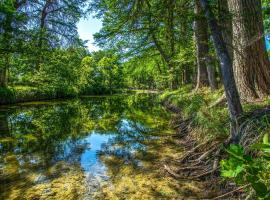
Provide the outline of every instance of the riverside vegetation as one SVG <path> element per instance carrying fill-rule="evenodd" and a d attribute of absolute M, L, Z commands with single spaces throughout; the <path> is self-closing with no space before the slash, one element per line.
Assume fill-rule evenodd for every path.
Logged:
<path fill-rule="evenodd" d="M 15 199 L 22 193 L 25 199 L 86 199 L 91 197 L 95 199 L 204 199 L 270 199 L 269 154 L 270 111 L 269 106 L 270 82 L 269 39 L 270 29 L 270 0 L 264 0 L 101 0 L 0 0 L 0 112 L 0 159 L 1 199 Z M 91 14 L 102 21 L 102 29 L 93 36 L 100 50 L 91 52 L 86 47 L 87 42 L 80 39 L 77 29 L 77 23 Z M 143 90 L 149 94 L 135 94 Z M 167 111 L 160 107 L 161 102 Z"/>

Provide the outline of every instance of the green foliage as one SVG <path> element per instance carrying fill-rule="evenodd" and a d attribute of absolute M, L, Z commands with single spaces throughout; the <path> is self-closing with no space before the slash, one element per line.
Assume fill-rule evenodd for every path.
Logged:
<path fill-rule="evenodd" d="M 214 92 L 208 88 L 204 88 L 196 92 L 192 91 L 192 85 L 188 85 L 186 86 L 174 91 L 166 91 L 160 95 L 160 101 L 167 102 L 171 103 L 181 109 L 181 113 L 183 117 L 192 119 L 192 124 L 196 130 L 196 137 L 200 137 L 200 140 L 205 140 L 210 138 L 215 139 L 223 139 L 227 137 L 229 132 L 229 123 L 228 110 L 224 107 L 217 106 L 211 107 L 214 102 L 222 96 L 223 90 L 221 89 Z"/>
<path fill-rule="evenodd" d="M 109 88 L 110 91 L 113 91 L 118 85 L 119 87 L 119 79 L 121 79 L 120 72 L 120 70 L 121 70 L 118 63 L 117 62 L 117 58 L 114 56 L 110 57 L 104 57 L 97 63 L 100 73 L 101 71 L 102 81 L 103 83 L 106 88 Z"/>
<path fill-rule="evenodd" d="M 15 93 L 13 89 L 0 87 L 0 103 L 7 103 L 5 102 L 11 103 L 15 101 Z"/>
<path fill-rule="evenodd" d="M 270 1 L 268 0 L 262 0 L 263 15 L 264 19 L 263 17 L 264 20 L 265 30 L 269 37 L 270 31 L 270 17 L 269 19 L 270 11 Z"/>
<path fill-rule="evenodd" d="M 169 84 L 168 79 L 169 77 L 165 67 L 162 63 L 162 61 L 157 56 L 153 57 L 150 57 L 147 53 L 143 55 L 138 57 L 135 57 L 124 63 L 125 84 L 128 88 L 145 89 L 164 89 L 169 87 L 168 82 Z"/>
<path fill-rule="evenodd" d="M 151 89 L 164 89 L 172 86 L 176 87 L 185 82 L 185 76 L 181 73 L 183 69 L 190 72 L 193 67 L 193 63 L 187 62 L 184 64 L 179 64 L 179 58 L 178 54 L 181 48 L 185 48 L 186 55 L 182 55 L 182 58 L 191 52 L 192 34 L 192 24 L 193 20 L 192 16 L 193 10 L 189 4 L 184 0 L 176 1 L 153 0 L 141 2 L 135 0 L 129 1 L 118 0 L 114 1 L 91 1 L 91 9 L 96 12 L 98 17 L 102 18 L 103 22 L 103 26 L 100 32 L 95 35 L 96 42 L 102 47 L 117 49 L 127 62 L 126 67 L 130 68 L 126 82 L 128 87 L 133 88 L 135 87 Z M 192 60 L 192 55 L 188 61 Z"/>
<path fill-rule="evenodd" d="M 263 138 L 263 143 L 253 145 L 252 148 L 254 151 L 258 151 L 256 157 L 252 157 L 245 154 L 242 146 L 238 145 L 230 145 L 229 149 L 226 150 L 229 156 L 229 158 L 220 162 L 221 168 L 221 176 L 225 178 L 229 178 L 234 180 L 238 184 L 250 184 L 256 193 L 257 197 L 260 199 L 270 199 L 269 176 L 267 172 L 270 166 L 270 146 L 268 138 L 268 134 L 265 134 Z"/>
<path fill-rule="evenodd" d="M 51 56 L 47 63 L 42 63 L 39 70 L 32 79 L 33 84 L 37 85 L 40 90 L 53 93 L 60 97 L 63 96 L 74 96 L 80 93 L 80 91 L 86 84 L 86 78 L 88 74 L 89 69 L 85 65 L 81 65 L 81 61 L 83 58 L 84 50 L 70 48 L 66 50 L 56 50 L 49 56 Z"/>

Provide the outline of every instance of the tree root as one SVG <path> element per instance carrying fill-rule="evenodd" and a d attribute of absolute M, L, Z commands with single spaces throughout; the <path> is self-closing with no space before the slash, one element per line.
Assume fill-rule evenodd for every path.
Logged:
<path fill-rule="evenodd" d="M 207 141 L 205 142 L 200 144 L 195 147 L 187 152 L 182 156 L 180 160 L 176 161 L 180 163 L 181 163 L 188 157 L 197 150 L 203 146 L 209 143 L 209 141 Z"/>
<path fill-rule="evenodd" d="M 199 170 L 205 168 L 201 166 L 188 166 L 186 167 L 178 168 L 178 173 L 179 171 L 190 170 Z"/>
<path fill-rule="evenodd" d="M 175 178 L 179 179 L 183 179 L 186 177 L 183 177 L 180 175 L 171 170 L 167 165 L 164 165 L 164 169 L 172 176 Z"/>
<path fill-rule="evenodd" d="M 214 147 L 202 154 L 198 159 L 197 159 L 190 162 L 196 161 L 194 162 L 201 162 L 206 158 L 214 151 L 218 148 L 219 148 L 219 144 L 218 146 L 214 146 L 213 144 Z"/>
<path fill-rule="evenodd" d="M 223 198 L 229 195 L 241 190 L 246 188 L 250 186 L 250 184 L 249 184 L 242 186 L 234 190 L 229 192 L 213 198 L 210 200 L 215 200 Z"/>
<path fill-rule="evenodd" d="M 218 166 L 219 160 L 217 159 L 215 159 L 213 166 L 214 167 L 210 170 L 196 176 L 192 177 L 194 179 L 199 179 L 203 177 L 211 174 L 218 170 L 219 167 Z"/>
<path fill-rule="evenodd" d="M 195 180 L 202 178 L 208 175 L 212 174 L 216 171 L 217 171 L 219 167 L 218 166 L 219 160 L 217 159 L 215 159 L 212 167 L 207 167 L 208 169 L 203 171 L 201 174 L 195 175 L 191 175 L 190 171 L 187 176 L 180 175 L 179 173 L 180 171 L 191 170 L 198 170 L 205 169 L 206 166 L 189 166 L 183 167 L 178 169 L 177 173 L 172 170 L 166 165 L 164 165 L 164 168 L 169 174 L 178 179 L 182 179 Z"/>

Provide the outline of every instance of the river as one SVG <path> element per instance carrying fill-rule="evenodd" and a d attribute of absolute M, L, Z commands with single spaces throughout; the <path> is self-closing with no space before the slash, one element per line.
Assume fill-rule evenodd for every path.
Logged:
<path fill-rule="evenodd" d="M 157 101 L 156 94 L 138 94 L 136 95 L 121 95 L 94 97 L 83 97 L 76 99 L 60 101 L 34 102 L 0 107 L 0 199 L 66 199 L 178 199 L 195 198 L 197 188 L 188 183 L 179 182 L 166 175 L 162 166 L 179 155 L 179 147 L 172 136 L 175 132 L 169 128 L 170 115 Z"/>

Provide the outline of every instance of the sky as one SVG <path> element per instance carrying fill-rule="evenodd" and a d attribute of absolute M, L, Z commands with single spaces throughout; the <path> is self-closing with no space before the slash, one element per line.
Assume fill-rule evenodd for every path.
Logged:
<path fill-rule="evenodd" d="M 78 30 L 79 35 L 81 39 L 85 40 L 89 40 L 88 41 L 87 45 L 90 52 L 99 50 L 99 48 L 93 44 L 94 42 L 94 40 L 93 35 L 101 29 L 102 25 L 102 24 L 101 20 L 94 18 L 91 16 L 90 16 L 86 19 L 81 19 L 79 23 L 77 24 Z"/>
<path fill-rule="evenodd" d="M 266 41 L 266 47 L 269 51 L 270 48 L 270 45 L 269 38 L 267 38 Z"/>

